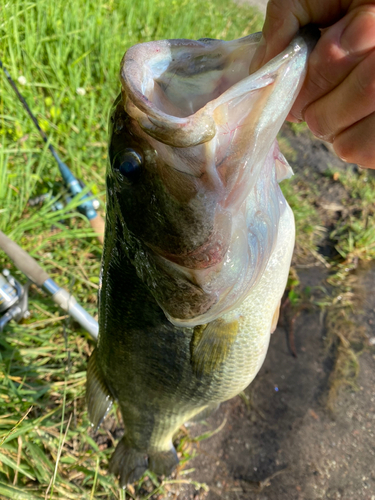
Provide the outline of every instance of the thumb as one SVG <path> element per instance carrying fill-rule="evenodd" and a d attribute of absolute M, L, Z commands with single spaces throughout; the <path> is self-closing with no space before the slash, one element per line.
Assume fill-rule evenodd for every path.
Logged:
<path fill-rule="evenodd" d="M 316 24 L 320 27 L 330 25 L 340 18 L 342 14 L 342 7 L 339 0 L 269 0 L 267 7 L 266 17 L 262 32 L 262 38 L 255 53 L 250 66 L 250 74 L 255 71 L 286 48 L 300 28 L 310 23 Z"/>

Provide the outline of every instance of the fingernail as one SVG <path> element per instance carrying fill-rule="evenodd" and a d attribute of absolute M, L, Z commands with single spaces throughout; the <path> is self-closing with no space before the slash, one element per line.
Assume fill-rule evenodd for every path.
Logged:
<path fill-rule="evenodd" d="M 266 42 L 263 36 L 262 36 L 259 42 L 256 50 L 252 60 L 250 64 L 249 70 L 249 74 L 251 74 L 258 70 L 261 66 L 263 61 L 266 50 Z"/>
<path fill-rule="evenodd" d="M 344 30 L 341 36 L 341 40 L 340 41 L 342 48 L 350 54 L 357 55 L 366 52 L 375 47 L 375 12 L 362 12 L 357 13 Z"/>
<path fill-rule="evenodd" d="M 288 121 L 294 123 L 300 123 L 303 121 L 302 118 L 298 117 L 298 114 L 292 109 L 289 113 L 286 119 Z"/>

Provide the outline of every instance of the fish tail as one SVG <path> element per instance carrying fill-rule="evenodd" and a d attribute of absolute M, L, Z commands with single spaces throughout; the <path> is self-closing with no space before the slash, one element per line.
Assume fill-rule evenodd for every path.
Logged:
<path fill-rule="evenodd" d="M 109 472 L 117 476 L 119 476 L 120 486 L 124 488 L 127 484 L 131 484 L 138 480 L 148 468 L 148 462 L 147 455 L 143 452 L 141 452 L 131 447 L 124 437 L 118 444 L 111 458 L 109 465 Z"/>
<path fill-rule="evenodd" d="M 109 466 L 109 472 L 119 477 L 121 487 L 126 487 L 127 484 L 131 484 L 138 480 L 144 473 L 148 469 L 158 475 L 170 475 L 174 468 L 178 465 L 179 461 L 175 448 L 171 443 L 171 449 L 164 451 L 157 451 L 149 454 L 149 455 L 134 448 L 128 442 L 125 436 L 118 444 L 111 458 Z"/>
<path fill-rule="evenodd" d="M 149 464 L 148 468 L 156 474 L 159 475 L 163 475 L 167 476 L 171 474 L 174 468 L 178 465 L 179 461 L 176 451 L 172 443 L 170 450 L 157 452 L 150 454 L 149 459 Z"/>

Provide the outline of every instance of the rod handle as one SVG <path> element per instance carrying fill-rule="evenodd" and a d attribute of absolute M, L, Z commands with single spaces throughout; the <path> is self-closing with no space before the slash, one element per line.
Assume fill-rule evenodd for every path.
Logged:
<path fill-rule="evenodd" d="M 9 238 L 0 230 L 0 247 L 14 263 L 17 268 L 21 271 L 34 283 L 38 286 L 41 287 L 45 281 L 49 279 L 48 273 L 42 269 L 34 258 L 32 257 L 17 244 Z"/>

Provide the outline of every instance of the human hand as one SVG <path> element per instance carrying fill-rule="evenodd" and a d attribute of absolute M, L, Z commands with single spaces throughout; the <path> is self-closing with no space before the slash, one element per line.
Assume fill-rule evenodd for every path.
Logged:
<path fill-rule="evenodd" d="M 337 155 L 345 161 L 355 163 L 367 168 L 375 168 L 375 1 L 356 0 L 270 0 L 268 4 L 266 18 L 263 30 L 263 38 L 258 48 L 250 68 L 251 72 L 263 65 L 287 46 L 300 27 L 313 23 L 323 28 L 321 37 L 309 58 L 307 75 L 304 84 L 288 117 L 290 121 L 305 121 L 314 135 L 332 143 Z"/>

